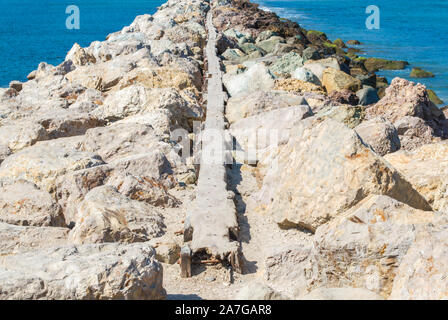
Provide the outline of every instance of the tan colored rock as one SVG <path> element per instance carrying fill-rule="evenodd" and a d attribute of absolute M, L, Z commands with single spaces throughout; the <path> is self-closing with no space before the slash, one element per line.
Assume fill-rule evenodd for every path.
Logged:
<path fill-rule="evenodd" d="M 146 153 L 150 152 L 157 148 L 159 141 L 158 137 L 154 133 L 154 131 L 150 125 L 123 123 L 116 122 L 106 127 L 100 127 L 88 130 L 83 139 L 81 150 L 99 154 L 104 160 L 109 162 L 117 158 L 129 156 L 137 154 Z"/>
<path fill-rule="evenodd" d="M 88 88 L 95 89 L 105 92 L 110 90 L 119 84 L 119 83 L 124 76 L 136 68 L 153 67 L 157 67 L 156 63 L 148 58 L 150 52 L 146 49 L 142 49 L 130 55 L 125 55 L 117 57 L 115 59 L 94 64 L 79 66 L 73 71 L 69 72 L 66 77 L 71 83 L 78 84 Z"/>
<path fill-rule="evenodd" d="M 0 179 L 3 179 L 16 181 L 21 179 L 29 181 L 35 184 L 41 189 L 52 193 L 55 189 L 55 184 L 57 178 L 71 172 L 104 164 L 101 158 L 97 155 L 89 152 L 79 151 L 76 149 L 82 139 L 79 137 L 73 137 L 69 138 L 63 138 L 55 140 L 40 142 L 33 146 L 23 150 L 6 158 L 0 166 Z"/>
<path fill-rule="evenodd" d="M 420 231 L 438 221 L 433 212 L 414 209 L 387 196 L 371 195 L 358 204 L 331 221 L 317 229 L 314 238 L 299 244 L 285 248 L 280 248 L 266 259 L 266 278 L 271 286 L 275 289 L 284 288 L 296 297 L 300 297 L 319 287 L 334 288 L 348 287 L 363 288 L 374 292 L 386 298 L 390 295 L 397 270 Z"/>
<path fill-rule="evenodd" d="M 68 226 L 73 227 L 75 223 L 79 204 L 80 204 L 88 192 L 93 189 L 104 184 L 112 169 L 106 165 L 100 165 L 92 168 L 88 168 L 71 172 L 57 178 L 56 181 L 56 189 L 55 196 L 59 204 L 62 208 L 65 221 Z"/>
<path fill-rule="evenodd" d="M 121 79 L 117 87 L 117 88 L 122 89 L 132 85 L 140 85 L 146 88 L 175 88 L 179 90 L 191 89 L 195 91 L 200 90 L 199 83 L 188 73 L 168 67 L 162 67 L 158 68 L 143 68 L 129 72 Z"/>
<path fill-rule="evenodd" d="M 415 243 L 411 246 L 399 267 L 394 282 L 392 292 L 389 299 L 396 300 L 446 300 L 448 297 L 448 281 L 447 277 L 448 271 L 448 237 L 446 225 L 440 229 L 429 229 L 419 234 Z"/>
<path fill-rule="evenodd" d="M 228 100 L 226 107 L 226 118 L 231 124 L 241 119 L 260 114 L 260 113 L 282 108 L 301 105 L 306 105 L 306 100 L 301 96 L 284 92 L 272 91 L 257 91 L 248 96 L 240 97 L 233 97 Z"/>
<path fill-rule="evenodd" d="M 23 121 L 12 124 L 8 124 L 0 127 L 0 140 L 2 144 L 8 147 L 10 151 L 15 152 L 19 151 L 34 144 L 39 141 L 47 140 L 48 138 L 47 132 L 43 126 L 37 123 L 30 121 Z"/>
<path fill-rule="evenodd" d="M 362 84 L 360 80 L 353 77 L 347 74 L 342 71 L 331 68 L 328 68 L 323 71 L 322 84 L 329 93 L 335 91 L 349 90 L 353 92 L 357 92 L 362 88 Z"/>
<path fill-rule="evenodd" d="M 175 207 L 179 204 L 179 200 L 178 200 L 170 194 L 166 186 L 160 181 L 147 176 L 136 176 L 128 173 L 115 170 L 107 182 L 107 184 L 116 188 L 118 192 L 133 200 L 143 201 L 154 206 L 163 207 Z M 196 178 L 195 174 L 192 175 Z"/>
<path fill-rule="evenodd" d="M 284 148 L 280 148 L 275 157 L 268 161 L 274 161 L 263 180 L 263 186 L 257 197 L 259 208 L 265 210 L 274 217 L 275 221 L 282 227 L 299 227 L 314 231 L 317 227 L 330 221 L 371 194 L 384 194 L 417 208 L 427 210 L 431 209 L 425 199 L 396 170 L 364 144 L 355 132 L 342 124 L 331 119 L 320 122 L 309 118 L 299 124 L 292 136 L 297 137 L 290 140 Z"/>
<path fill-rule="evenodd" d="M 323 75 L 324 71 L 328 68 L 331 68 L 336 70 L 340 70 L 340 66 L 336 58 L 325 58 L 327 59 L 313 60 L 309 60 L 305 62 L 304 67 L 305 68 L 309 70 L 318 77 L 321 82 L 323 79 Z"/>
<path fill-rule="evenodd" d="M 60 247 L 69 244 L 68 238 L 69 228 L 50 227 L 18 226 L 0 222 L 0 257 L 25 252 L 54 247 Z"/>
<path fill-rule="evenodd" d="M 386 155 L 385 159 L 401 172 L 404 176 L 420 194 L 422 194 L 434 210 L 444 211 L 448 210 L 448 142 L 440 142 L 433 144 L 426 144 L 412 151 L 401 150 L 391 154 Z"/>
<path fill-rule="evenodd" d="M 105 125 L 105 121 L 91 114 L 78 112 L 72 109 L 68 111 L 63 109 L 56 112 L 48 112 L 38 115 L 38 123 L 45 128 L 48 139 L 55 139 L 74 136 L 83 135 L 88 129 Z"/>
<path fill-rule="evenodd" d="M 73 242 L 78 244 L 110 242 L 142 242 L 147 241 L 154 237 L 162 235 L 164 226 L 163 222 L 163 218 L 154 208 L 143 202 L 132 200 L 118 193 L 115 188 L 108 186 L 101 186 L 91 190 L 80 204 L 78 208 L 75 225 L 70 234 L 70 238 Z"/>
<path fill-rule="evenodd" d="M 244 152 L 244 161 L 249 161 L 252 165 L 261 157 L 266 148 L 270 147 L 275 148 L 288 142 L 296 125 L 305 118 L 312 116 L 311 108 L 307 105 L 298 105 L 264 112 L 256 115 L 241 119 L 233 123 L 230 128 L 230 132 L 236 141 L 236 150 L 239 152 Z M 243 159 L 237 159 L 240 161 Z"/>
<path fill-rule="evenodd" d="M 375 152 L 382 156 L 396 151 L 400 149 L 401 145 L 397 130 L 392 123 L 383 118 L 379 117 L 380 118 L 374 118 L 370 120 L 365 121 L 355 128 L 355 130 L 361 138 L 366 144 L 370 145 Z"/>
<path fill-rule="evenodd" d="M 48 192 L 39 190 L 34 184 L 25 181 L 12 184 L 3 184 L 0 188 L 0 221 L 11 224 L 26 226 L 43 226 L 64 227 L 65 223 L 60 206 L 56 203 Z"/>
<path fill-rule="evenodd" d="M 321 227 L 316 231 L 315 242 L 318 246 L 319 253 L 327 258 L 325 267 L 340 270 L 345 270 L 343 274 L 335 273 L 335 283 L 347 285 L 347 279 L 352 287 L 363 287 L 381 294 L 387 298 L 392 288 L 392 284 L 396 271 L 408 249 L 415 240 L 418 230 L 437 220 L 431 211 L 417 210 L 386 196 L 372 195 L 333 221 Z M 338 274 L 342 277 L 336 280 Z"/>
<path fill-rule="evenodd" d="M 149 243 L 156 249 L 156 259 L 160 262 L 170 264 L 174 264 L 178 261 L 180 257 L 180 253 L 181 249 L 178 243 L 173 239 L 169 237 L 163 236 L 165 237 L 152 239 Z"/>
<path fill-rule="evenodd" d="M 164 88 L 148 89 L 138 85 L 126 87 L 122 90 L 111 93 L 105 100 L 103 105 L 98 108 L 94 113 L 100 118 L 110 120 L 115 120 L 137 115 L 145 115 L 151 119 L 151 124 L 155 129 L 159 128 L 162 133 L 182 127 L 183 128 L 190 129 L 193 121 L 202 119 L 203 115 L 203 111 L 199 105 L 189 102 L 178 93 L 175 89 L 169 88 Z M 159 122 L 163 122 L 162 126 Z"/>
<path fill-rule="evenodd" d="M 162 286 L 163 276 L 162 266 L 155 259 L 155 250 L 146 244 L 101 244 L 99 245 L 65 246 L 0 257 L 0 283 L 2 284 L 0 292 L 0 299 L 35 300 L 41 299 L 50 300 L 114 300 L 119 299 L 134 300 L 165 299 L 166 293 Z"/>
<path fill-rule="evenodd" d="M 285 91 L 293 93 L 300 93 L 309 92 L 324 93 L 324 91 L 321 87 L 314 84 L 297 79 L 279 79 L 275 81 L 275 83 L 274 90 Z"/>
<path fill-rule="evenodd" d="M 87 51 L 83 48 L 77 43 L 75 43 L 72 48 L 68 53 L 65 60 L 70 60 L 77 66 L 83 66 L 90 63 L 96 63 L 96 60 L 94 56 L 86 52 Z"/>

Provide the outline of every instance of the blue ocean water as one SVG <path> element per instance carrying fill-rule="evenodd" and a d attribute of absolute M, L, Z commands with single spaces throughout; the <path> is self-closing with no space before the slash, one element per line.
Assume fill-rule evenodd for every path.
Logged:
<path fill-rule="evenodd" d="M 364 55 L 369 56 L 408 61 L 412 65 L 404 71 L 389 71 L 380 73 L 391 79 L 396 76 L 422 83 L 434 90 L 441 99 L 448 105 L 448 0 L 440 0 L 425 1 L 417 0 L 293 0 L 255 0 L 255 2 L 268 9 L 275 12 L 280 16 L 297 22 L 306 29 L 324 31 L 331 40 L 339 38 L 345 41 L 355 39 L 363 42 Z M 380 10 L 380 30 L 368 30 L 365 24 L 366 18 L 370 15 L 365 13 L 368 5 L 377 5 Z M 428 79 L 409 79 L 411 68 L 416 66 L 435 73 L 436 77 Z"/>
<path fill-rule="evenodd" d="M 147 13 L 151 14 L 155 12 L 159 6 L 165 2 L 164 0 L 17 0 L 0 0 L 0 87 L 6 87 L 11 80 L 26 80 L 26 75 L 37 67 L 38 63 L 44 61 L 54 65 L 62 62 L 74 43 L 78 42 L 81 46 L 88 46 L 92 41 L 105 39 L 108 34 L 120 30 L 125 26 L 131 24 L 136 16 Z M 80 10 L 80 30 L 67 30 L 66 25 L 67 14 L 65 9 L 70 5 L 77 5 Z"/>
<path fill-rule="evenodd" d="M 412 65 L 421 67 L 435 73 L 435 78 L 418 80 L 436 91 L 440 98 L 448 104 L 448 22 L 448 0 L 423 1 L 411 0 L 265 0 L 254 0 L 263 6 L 277 13 L 283 17 L 298 21 L 304 28 L 324 31 L 333 40 L 339 37 L 345 40 L 356 39 L 363 42 L 364 55 L 409 61 Z M 114 32 L 131 23 L 136 15 L 155 12 L 158 6 L 166 1 L 163 0 L 0 0 L 0 86 L 7 86 L 10 80 L 25 80 L 28 73 L 36 68 L 39 62 L 44 61 L 53 64 L 60 63 L 75 41 L 82 46 L 88 46 L 92 41 L 104 39 L 107 34 Z M 369 30 L 365 27 L 366 7 L 374 3 L 380 8 L 381 16 L 380 30 Z M 81 10 L 81 28 L 77 30 L 67 30 L 65 22 L 68 16 L 65 12 L 67 6 L 76 4 Z M 390 77 L 398 76 L 408 78 L 410 68 L 403 71 L 382 72 Z"/>

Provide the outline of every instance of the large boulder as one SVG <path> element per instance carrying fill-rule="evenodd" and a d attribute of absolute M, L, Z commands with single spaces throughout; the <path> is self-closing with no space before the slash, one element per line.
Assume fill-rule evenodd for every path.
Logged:
<path fill-rule="evenodd" d="M 77 147 L 82 139 L 82 137 L 72 137 L 40 142 L 6 158 L 0 166 L 0 179 L 11 180 L 17 181 L 21 179 L 29 181 L 37 185 L 39 189 L 51 192 L 55 190 L 56 179 L 61 176 L 67 173 L 100 165 L 105 163 L 99 155 L 93 153 L 77 150 Z"/>
<path fill-rule="evenodd" d="M 445 224 L 444 227 L 426 230 L 419 234 L 415 242 L 409 249 L 401 264 L 397 271 L 393 285 L 392 292 L 389 299 L 408 300 L 446 300 L 448 296 L 447 288 L 448 282 L 446 278 L 448 271 L 448 232 Z"/>
<path fill-rule="evenodd" d="M 368 289 L 386 298 L 390 295 L 397 270 L 419 233 L 433 223 L 437 223 L 438 219 L 433 212 L 414 209 L 387 196 L 371 195 L 330 222 L 318 228 L 314 237 L 310 240 L 297 245 L 278 249 L 266 259 L 266 279 L 271 287 L 277 290 L 282 287 L 286 288 L 287 292 L 297 297 L 301 297 L 316 288 L 324 287 L 331 288 L 351 287 Z"/>
<path fill-rule="evenodd" d="M 385 119 L 380 117 L 378 117 L 363 122 L 354 129 L 366 144 L 370 145 L 375 152 L 382 156 L 399 150 L 401 145 L 397 130 L 392 123 Z"/>
<path fill-rule="evenodd" d="M 66 225 L 62 214 L 61 208 L 54 200 L 48 192 L 39 190 L 34 184 L 24 181 L 11 184 L 5 183 L 2 185 L 0 182 L 0 221 L 16 225 L 31 226 L 47 226 L 62 227 Z"/>
<path fill-rule="evenodd" d="M 68 235 L 70 230 L 68 228 L 50 227 L 18 226 L 0 222 L 0 257 L 29 251 L 33 251 L 46 248 L 63 246 L 69 244 Z"/>
<path fill-rule="evenodd" d="M 403 150 L 386 155 L 385 159 L 401 172 L 419 193 L 423 195 L 434 210 L 438 210 L 444 212 L 448 211 L 448 171 L 447 167 L 448 157 L 448 142 L 438 142 L 440 143 L 427 144 L 411 151 Z"/>
<path fill-rule="evenodd" d="M 360 90 L 362 86 L 361 81 L 349 75 L 342 71 L 331 68 L 328 68 L 323 71 L 322 80 L 322 84 L 326 89 L 330 93 L 334 91 L 350 90 L 351 91 L 356 92 Z"/>
<path fill-rule="evenodd" d="M 298 54 L 294 52 L 291 52 L 284 55 L 280 58 L 275 61 L 269 68 L 271 72 L 272 72 L 278 76 L 288 75 L 292 73 L 298 68 L 303 66 L 303 61 L 302 57 Z"/>
<path fill-rule="evenodd" d="M 81 145 L 81 150 L 92 152 L 99 154 L 105 161 L 109 162 L 115 159 L 132 155 L 146 153 L 159 149 L 159 139 L 152 127 L 148 124 L 129 123 L 116 122 L 106 127 L 101 127 L 88 130 Z"/>
<path fill-rule="evenodd" d="M 439 140 L 436 136 L 435 138 L 434 129 L 429 126 L 422 118 L 410 116 L 405 116 L 394 122 L 394 126 L 395 126 L 398 132 L 401 143 L 401 147 L 402 149 L 411 151 L 422 146 L 426 144 L 430 144 Z"/>
<path fill-rule="evenodd" d="M 47 140 L 48 136 L 47 132 L 43 126 L 39 124 L 32 121 L 22 121 L 0 126 L 0 140 L 2 144 L 6 147 L 8 147 L 11 152 L 17 152 L 21 150 L 34 144 L 39 141 Z"/>
<path fill-rule="evenodd" d="M 71 110 L 65 110 L 65 109 L 43 113 L 36 116 L 38 122 L 46 131 L 46 136 L 50 139 L 83 135 L 88 129 L 105 125 L 105 121 L 89 113 L 79 111 L 72 108 Z"/>
<path fill-rule="evenodd" d="M 97 109 L 95 113 L 99 118 L 113 121 L 136 115 L 148 114 L 153 116 L 153 120 L 155 129 L 159 127 L 161 132 L 165 133 L 171 129 L 176 129 L 179 127 L 189 129 L 192 121 L 201 119 L 203 115 L 202 109 L 194 103 L 190 103 L 179 94 L 175 89 L 169 88 L 155 88 L 149 89 L 139 85 L 133 85 L 109 94 L 102 106 Z M 161 126 L 156 122 L 164 121 L 166 117 L 168 123 Z"/>
<path fill-rule="evenodd" d="M 315 232 L 316 228 L 330 221 L 371 194 L 384 194 L 416 208 L 427 210 L 431 209 L 426 201 L 400 173 L 364 144 L 355 131 L 338 122 L 330 119 L 323 121 L 309 118 L 297 125 L 287 145 L 279 150 L 273 159 L 267 159 L 277 164 L 267 170 L 263 182 L 263 186 L 256 199 L 259 209 L 267 211 L 282 228 L 299 227 Z"/>
<path fill-rule="evenodd" d="M 233 97 L 228 100 L 226 107 L 226 118 L 231 124 L 239 120 L 268 111 L 281 108 L 306 104 L 306 100 L 301 96 L 279 91 L 256 91 L 247 96 Z"/>
<path fill-rule="evenodd" d="M 54 300 L 95 300 L 100 299 L 104 300 L 121 299 L 132 300 L 165 299 L 166 293 L 162 286 L 163 276 L 162 266 L 155 259 L 155 250 L 146 244 L 132 244 L 128 245 L 118 244 L 99 244 L 95 245 L 67 246 L 45 249 L 13 255 L 9 255 L 0 257 L 0 299 L 35 300 L 39 299 Z"/>
<path fill-rule="evenodd" d="M 257 42 L 257 44 L 256 45 L 264 51 L 268 53 L 272 53 L 276 48 L 278 45 L 286 42 L 285 39 L 279 36 L 273 36 L 269 38 L 269 39 Z"/>
<path fill-rule="evenodd" d="M 309 60 L 304 63 L 304 68 L 308 69 L 309 70 L 313 73 L 322 81 L 323 77 L 323 73 L 327 68 L 331 68 L 336 70 L 340 70 L 340 66 L 338 60 L 335 58 L 325 58 L 327 59 L 315 60 Z"/>
<path fill-rule="evenodd" d="M 336 121 L 340 122 L 353 129 L 361 123 L 364 119 L 364 108 L 360 106 L 354 106 L 346 104 L 336 105 L 337 106 L 331 105 L 322 107 L 316 114 L 316 116 L 322 119 L 332 119 Z"/>
<path fill-rule="evenodd" d="M 423 119 L 425 123 L 433 132 L 433 136 L 444 138 L 448 137 L 448 123 L 442 111 L 435 106 L 430 100 L 425 86 L 421 84 L 416 84 L 400 78 L 395 78 L 386 90 L 386 94 L 379 102 L 372 106 L 367 108 L 366 113 L 366 119 L 373 118 L 377 116 L 382 116 L 394 123 L 408 116 Z"/>
<path fill-rule="evenodd" d="M 378 102 L 379 100 L 378 94 L 376 89 L 368 86 L 356 92 L 356 96 L 357 95 L 359 99 L 359 103 L 362 105 L 370 105 Z"/>
<path fill-rule="evenodd" d="M 119 170 L 115 170 L 108 179 L 107 184 L 116 188 L 118 192 L 127 197 L 134 200 L 143 201 L 151 205 L 161 207 L 176 207 L 180 202 L 168 192 L 168 188 L 159 180 L 146 176 L 136 176 L 127 172 L 123 172 Z M 195 178 L 197 177 L 193 174 Z"/>
<path fill-rule="evenodd" d="M 70 227 L 74 227 L 79 204 L 81 203 L 87 193 L 94 188 L 103 185 L 113 169 L 105 165 L 100 165 L 94 167 L 70 172 L 56 179 L 56 189 L 55 196 L 59 204 L 62 208 L 66 224 Z"/>
<path fill-rule="evenodd" d="M 255 163 L 261 156 L 263 150 L 271 146 L 275 148 L 288 142 L 294 128 L 299 122 L 313 114 L 311 108 L 307 105 L 298 105 L 264 112 L 259 114 L 242 119 L 233 123 L 230 128 L 230 132 L 237 142 L 236 150 L 245 152 L 245 159 Z"/>
<path fill-rule="evenodd" d="M 250 67 L 248 70 L 241 74 L 231 76 L 225 75 L 223 78 L 223 82 L 230 96 L 247 95 L 253 92 L 263 90 L 267 91 L 274 87 L 274 81 L 275 77 L 263 63 L 257 63 Z"/>
<path fill-rule="evenodd" d="M 154 237 L 162 236 L 164 227 L 163 218 L 155 209 L 146 203 L 130 199 L 122 195 L 114 188 L 110 186 L 101 186 L 91 190 L 80 204 L 78 208 L 75 225 L 70 234 L 72 241 L 77 244 L 90 243 L 115 242 L 141 242 L 148 241 Z"/>
<path fill-rule="evenodd" d="M 301 80 L 306 82 L 310 82 L 316 85 L 320 86 L 322 84 L 321 83 L 318 77 L 313 73 L 309 70 L 303 67 L 298 67 L 291 75 L 292 78 L 295 79 Z"/>

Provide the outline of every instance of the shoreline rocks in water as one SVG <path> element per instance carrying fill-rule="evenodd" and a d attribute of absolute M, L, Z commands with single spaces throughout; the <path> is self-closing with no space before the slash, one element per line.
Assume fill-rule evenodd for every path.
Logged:
<path fill-rule="evenodd" d="M 323 32 L 305 29 L 246 0 L 169 0 L 153 15 L 138 16 L 132 24 L 83 49 L 76 43 L 58 67 L 41 62 L 24 83 L 14 82 L 0 94 L 0 299 L 163 299 L 172 294 L 217 299 L 237 298 L 246 299 L 384 299 L 447 299 L 448 280 L 438 276 L 448 273 L 446 243 L 448 236 L 446 172 L 448 127 L 447 110 L 437 108 L 433 92 L 423 85 L 398 78 L 389 81 L 375 73 L 379 70 L 404 69 L 408 62 L 361 57 L 347 45 L 361 45 L 356 41 L 329 40 Z M 230 201 L 236 205 L 240 230 L 232 230 L 229 241 L 240 241 L 242 255 L 250 262 L 240 275 L 223 268 L 206 249 L 192 259 L 193 278 L 182 280 L 177 262 L 183 246 L 189 246 L 188 235 L 180 235 L 187 214 L 198 195 L 196 185 L 202 178 L 193 154 L 182 160 L 185 151 L 198 148 L 197 124 L 207 117 L 205 93 L 210 78 L 204 51 L 208 38 L 205 18 L 210 9 L 217 32 L 217 52 L 221 57 L 226 119 L 220 123 L 234 143 L 231 153 L 237 163 L 226 169 L 227 194 L 216 206 Z M 260 277 L 253 278 L 252 264 L 257 266 Z M 180 131 L 185 135 L 181 139 L 171 133 Z"/>
<path fill-rule="evenodd" d="M 431 78 L 435 77 L 433 73 L 431 72 L 429 72 L 417 67 L 414 67 L 411 72 L 410 77 L 415 78 Z"/>

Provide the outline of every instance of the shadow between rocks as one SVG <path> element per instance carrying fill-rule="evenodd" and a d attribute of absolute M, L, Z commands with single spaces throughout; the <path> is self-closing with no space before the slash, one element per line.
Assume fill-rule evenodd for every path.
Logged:
<path fill-rule="evenodd" d="M 228 189 L 234 192 L 235 196 L 234 201 L 237 213 L 238 223 L 240 231 L 239 232 L 239 237 L 240 247 L 243 248 L 242 243 L 249 243 L 251 239 L 251 228 L 247 218 L 245 214 L 246 212 L 246 204 L 243 199 L 238 189 L 238 187 L 242 181 L 241 166 L 243 165 L 234 162 L 233 164 L 227 167 Z M 248 261 L 244 256 L 244 252 L 243 250 L 244 272 L 245 274 L 249 274 L 256 273 L 258 268 L 256 261 Z"/>

